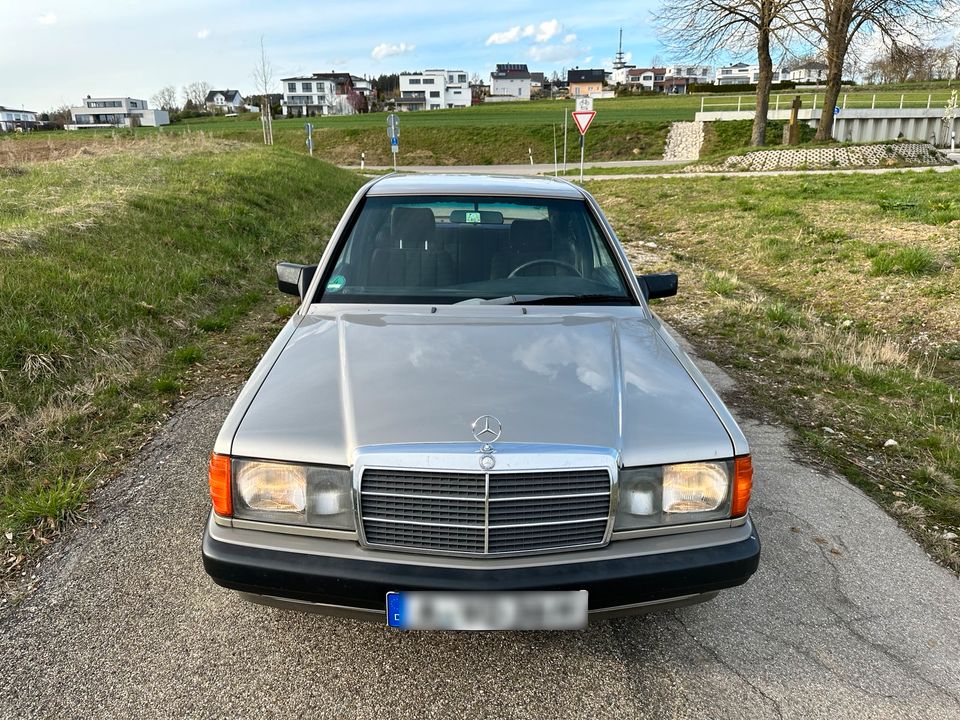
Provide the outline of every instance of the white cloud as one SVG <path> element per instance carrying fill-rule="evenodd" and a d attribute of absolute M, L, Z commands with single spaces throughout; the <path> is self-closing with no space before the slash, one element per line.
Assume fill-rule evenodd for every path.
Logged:
<path fill-rule="evenodd" d="M 380 60 L 388 57 L 406 54 L 414 51 L 416 46 L 412 44 L 403 43 L 395 44 L 382 43 L 371 50 L 371 57 L 377 60 Z"/>
<path fill-rule="evenodd" d="M 583 49 L 575 45 L 572 43 L 560 44 L 533 45 L 529 50 L 529 55 L 534 61 L 541 62 L 562 62 L 574 60 L 583 52 Z"/>
<path fill-rule="evenodd" d="M 563 30 L 562 25 L 555 18 L 548 21 L 541 22 L 538 26 L 538 31 L 535 38 L 537 42 L 546 42 Z"/>
<path fill-rule="evenodd" d="M 593 60 L 593 56 L 587 56 L 583 59 L 583 63 L 588 64 Z"/>
<path fill-rule="evenodd" d="M 534 28 L 531 24 L 523 28 L 520 26 L 514 26 L 508 30 L 491 34 L 486 41 L 485 45 L 500 45 L 513 43 L 519 41 L 522 37 L 526 37 L 534 33 Z"/>
<path fill-rule="evenodd" d="M 37 18 L 38 22 L 43 25 L 52 25 L 57 23 L 58 19 L 57 15 L 52 12 L 47 12 Z"/>
<path fill-rule="evenodd" d="M 563 25 L 555 18 L 550 20 L 524 26 L 515 26 L 504 31 L 491 34 L 486 41 L 485 45 L 501 45 L 514 43 L 526 38 L 533 37 L 536 42 L 546 42 L 563 31 Z"/>
<path fill-rule="evenodd" d="M 577 37 L 576 34 L 571 33 L 566 35 L 563 39 L 563 43 L 565 44 L 569 44 L 575 41 L 576 41 Z"/>
<path fill-rule="evenodd" d="M 200 40 L 204 40 L 210 35 L 210 31 L 205 28 L 196 33 L 196 37 Z"/>

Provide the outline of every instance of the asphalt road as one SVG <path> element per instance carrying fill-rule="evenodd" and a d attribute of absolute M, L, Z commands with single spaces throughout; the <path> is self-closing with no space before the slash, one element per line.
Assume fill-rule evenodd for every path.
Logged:
<path fill-rule="evenodd" d="M 764 544 L 760 570 L 746 586 L 723 593 L 711 603 L 644 617 L 607 621 L 575 633 L 401 633 L 379 625 L 287 612 L 248 604 L 210 582 L 200 566 L 199 543 L 208 505 L 204 478 L 207 454 L 231 398 L 212 397 L 187 404 L 121 477 L 96 495 L 91 524 L 78 529 L 42 564 L 40 589 L 23 604 L 0 619 L 0 718 L 79 717 L 128 718 L 177 717 L 400 718 L 404 717 L 855 718 L 960 719 L 960 581 L 934 563 L 873 503 L 843 480 L 793 461 L 784 430 L 756 422 L 743 422 L 753 449 L 757 474 L 752 512 Z M 701 363 L 720 392 L 735 395 L 731 382 L 708 363 Z"/>

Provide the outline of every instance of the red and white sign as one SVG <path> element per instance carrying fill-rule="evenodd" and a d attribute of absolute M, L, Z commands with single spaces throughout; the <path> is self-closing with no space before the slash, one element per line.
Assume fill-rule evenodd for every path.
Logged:
<path fill-rule="evenodd" d="M 596 111 L 576 111 L 571 113 L 574 120 L 581 135 L 585 135 L 596 115 Z"/>

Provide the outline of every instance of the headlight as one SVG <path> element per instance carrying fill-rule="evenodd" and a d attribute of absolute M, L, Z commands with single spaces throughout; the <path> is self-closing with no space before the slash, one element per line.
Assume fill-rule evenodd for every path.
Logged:
<path fill-rule="evenodd" d="M 730 517 L 730 489 L 733 466 L 733 461 L 688 463 L 642 468 L 625 468 L 619 474 L 619 501 L 614 530 L 619 531 L 720 519 Z"/>
<path fill-rule="evenodd" d="M 232 465 L 234 493 L 234 514 L 237 518 L 351 531 L 356 530 L 352 502 L 352 475 L 348 468 L 332 468 L 263 461 L 234 459 Z"/>

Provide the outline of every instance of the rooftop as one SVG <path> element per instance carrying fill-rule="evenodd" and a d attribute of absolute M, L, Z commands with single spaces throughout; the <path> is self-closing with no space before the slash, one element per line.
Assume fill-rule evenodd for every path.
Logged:
<path fill-rule="evenodd" d="M 579 188 L 566 180 L 547 177 L 448 173 L 450 174 L 391 174 L 374 181 L 368 191 L 370 196 L 405 195 L 482 195 L 526 197 L 545 197 L 583 199 L 583 194 Z"/>

